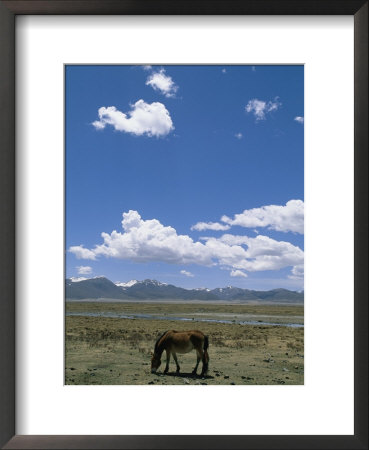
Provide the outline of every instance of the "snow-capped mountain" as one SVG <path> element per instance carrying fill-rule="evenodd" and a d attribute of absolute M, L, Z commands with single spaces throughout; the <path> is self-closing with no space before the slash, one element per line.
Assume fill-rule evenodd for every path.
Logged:
<path fill-rule="evenodd" d="M 186 289 L 154 280 L 146 279 L 142 281 L 132 280 L 125 282 L 118 282 L 114 283 L 104 277 L 97 277 L 89 279 L 82 279 L 72 278 L 66 279 L 66 299 L 91 299 L 104 298 L 132 300 L 168 299 L 177 300 L 229 300 L 252 301 L 281 302 L 296 302 L 303 303 L 305 294 L 285 289 L 276 289 L 268 291 L 258 291 L 238 288 L 231 286 L 211 290 L 206 288 Z"/>
<path fill-rule="evenodd" d="M 115 282 L 115 285 L 124 288 L 130 287 L 138 283 L 138 281 L 136 280 L 131 280 L 127 282 Z"/>
<path fill-rule="evenodd" d="M 72 282 L 78 282 L 83 281 L 88 279 L 84 277 L 72 277 L 68 279 Z"/>

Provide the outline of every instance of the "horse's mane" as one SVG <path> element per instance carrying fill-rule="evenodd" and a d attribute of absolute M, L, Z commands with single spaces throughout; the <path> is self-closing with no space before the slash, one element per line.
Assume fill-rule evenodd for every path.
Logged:
<path fill-rule="evenodd" d="M 158 349 L 158 346 L 159 342 L 168 331 L 168 330 L 164 332 L 157 340 L 155 344 L 154 351 L 155 353 Z"/>

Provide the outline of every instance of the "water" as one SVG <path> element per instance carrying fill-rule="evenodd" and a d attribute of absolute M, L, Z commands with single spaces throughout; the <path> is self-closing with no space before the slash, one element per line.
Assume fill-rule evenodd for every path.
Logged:
<path fill-rule="evenodd" d="M 82 316 L 93 317 L 116 318 L 130 319 L 167 320 L 172 320 L 190 322 L 202 322 L 215 323 L 230 324 L 253 325 L 285 326 L 295 328 L 302 328 L 305 326 L 303 324 L 293 323 L 285 323 L 269 322 L 257 320 L 239 320 L 235 319 L 231 320 L 223 319 L 201 318 L 196 318 L 169 316 L 164 316 L 148 314 L 126 314 L 110 312 L 103 312 L 99 313 L 91 312 L 66 312 L 66 316 Z"/>

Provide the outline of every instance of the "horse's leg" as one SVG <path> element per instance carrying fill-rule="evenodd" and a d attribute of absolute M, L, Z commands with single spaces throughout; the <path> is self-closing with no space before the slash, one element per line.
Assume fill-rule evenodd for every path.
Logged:
<path fill-rule="evenodd" d="M 208 370 L 209 360 L 209 356 L 206 348 L 203 352 L 202 360 L 203 366 L 202 364 L 202 369 L 201 376 L 203 376 L 207 374 Z"/>
<path fill-rule="evenodd" d="M 167 349 L 166 352 L 166 366 L 164 370 L 165 375 L 168 372 L 169 368 L 170 357 L 171 353 L 170 350 Z"/>
<path fill-rule="evenodd" d="M 173 352 L 173 357 L 175 361 L 176 365 L 176 372 L 179 373 L 180 369 L 179 363 L 178 362 L 176 353 Z"/>
<path fill-rule="evenodd" d="M 203 353 L 201 348 L 197 349 L 196 348 L 197 357 L 197 361 L 195 367 L 192 372 L 193 375 L 196 375 L 198 366 L 200 361 L 201 361 L 203 355 L 201 354 Z"/>

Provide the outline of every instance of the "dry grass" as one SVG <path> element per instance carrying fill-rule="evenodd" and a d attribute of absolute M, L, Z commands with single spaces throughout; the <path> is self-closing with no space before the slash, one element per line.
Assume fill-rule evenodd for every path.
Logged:
<path fill-rule="evenodd" d="M 66 345 L 65 378 L 66 384 L 256 384 L 304 384 L 303 347 L 304 329 L 279 326 L 248 325 L 168 321 L 164 320 L 127 319 L 78 316 L 66 316 Z M 199 328 L 209 336 L 210 369 L 208 378 L 204 380 L 189 377 L 196 358 L 194 352 L 179 356 L 182 375 L 176 378 L 173 373 L 166 376 L 150 374 L 150 355 L 157 337 L 168 329 L 185 330 Z M 148 306 L 135 305 L 135 312 L 147 312 Z M 100 311 L 107 305 L 94 304 Z M 168 305 L 160 305 L 164 314 Z M 297 310 L 292 307 L 290 314 L 296 315 Z M 169 369 L 175 371 L 173 360 Z M 168 308 L 168 315 L 172 310 L 172 304 Z M 200 308 L 212 308 L 209 304 Z M 265 314 L 259 307 L 257 312 Z M 87 308 L 85 303 L 80 309 Z M 288 315 L 285 309 L 282 315 Z M 73 309 L 79 305 L 73 304 Z"/>

